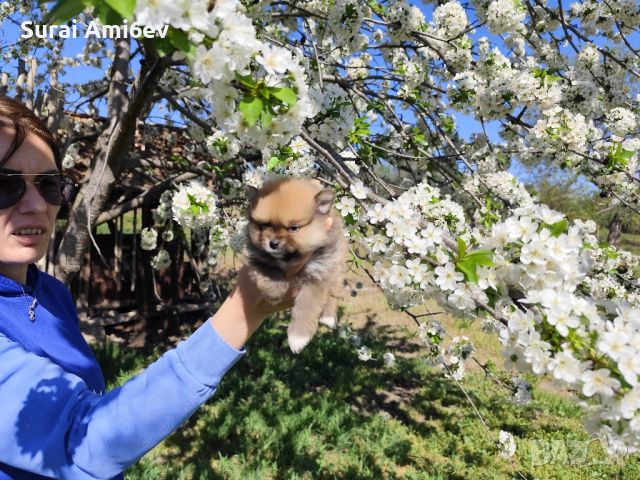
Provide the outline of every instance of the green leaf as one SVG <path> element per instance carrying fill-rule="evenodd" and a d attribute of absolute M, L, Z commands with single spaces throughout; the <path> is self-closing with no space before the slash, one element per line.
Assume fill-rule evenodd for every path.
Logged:
<path fill-rule="evenodd" d="M 267 165 L 267 171 L 271 171 L 272 170 L 279 164 L 280 160 L 278 157 L 271 157 L 268 162 Z"/>
<path fill-rule="evenodd" d="M 453 105 L 464 105 L 468 104 L 475 95 L 474 91 L 466 89 L 460 89 L 452 93 L 451 98 Z"/>
<path fill-rule="evenodd" d="M 627 161 L 632 158 L 635 153 L 634 151 L 624 150 L 626 149 L 621 149 L 620 156 L 622 158 Z M 627 165 L 627 162 L 625 162 L 625 165 Z"/>
<path fill-rule="evenodd" d="M 455 131 L 455 123 L 453 118 L 449 116 L 445 115 L 441 116 L 442 125 L 442 129 L 448 134 L 453 134 Z"/>
<path fill-rule="evenodd" d="M 603 254 L 604 252 L 608 259 L 616 259 L 618 258 L 620 254 L 611 247 L 607 245 L 603 247 Z"/>
<path fill-rule="evenodd" d="M 553 237 L 557 237 L 568 230 L 568 227 L 569 223 L 567 219 L 563 219 L 563 220 L 557 222 L 552 225 L 550 230 Z"/>
<path fill-rule="evenodd" d="M 344 221 L 346 225 L 355 225 L 356 223 L 354 218 L 352 214 L 350 213 L 344 217 Z"/>
<path fill-rule="evenodd" d="M 264 128 L 267 128 L 272 124 L 273 116 L 269 108 L 266 108 L 262 110 L 260 117 L 261 126 Z"/>
<path fill-rule="evenodd" d="M 458 246 L 458 260 L 456 263 L 456 268 L 464 274 L 467 280 L 474 283 L 478 283 L 477 268 L 478 265 L 489 267 L 495 265 L 492 259 L 493 251 L 485 249 L 479 249 L 467 252 L 467 246 L 463 240 L 459 237 L 457 238 Z"/>
<path fill-rule="evenodd" d="M 256 81 L 249 75 L 243 76 L 237 75 L 236 78 L 239 83 L 246 88 L 251 90 L 256 88 L 257 84 Z"/>
<path fill-rule="evenodd" d="M 194 46 L 189 39 L 188 34 L 181 30 L 170 28 L 167 33 L 167 37 L 173 46 L 174 46 L 179 50 L 186 53 L 190 52 Z"/>
<path fill-rule="evenodd" d="M 124 18 L 128 19 L 128 20 L 132 19 L 136 4 L 136 0 L 102 0 L 107 4 L 114 10 Z"/>
<path fill-rule="evenodd" d="M 463 260 L 465 261 L 470 260 L 478 265 L 487 266 L 493 266 L 494 264 L 492 259 L 493 253 L 491 250 L 485 250 L 479 249 L 471 252 L 467 253 Z"/>
<path fill-rule="evenodd" d="M 243 116 L 246 123 L 250 126 L 255 125 L 259 118 L 264 107 L 264 104 L 262 100 L 256 97 L 248 96 L 243 98 L 239 105 L 239 109 Z"/>
<path fill-rule="evenodd" d="M 611 147 L 606 158 L 608 164 L 606 164 L 610 171 L 613 171 L 628 166 L 628 161 L 636 152 L 623 149 L 621 143 L 617 142 L 614 146 Z"/>
<path fill-rule="evenodd" d="M 159 56 L 164 56 L 171 55 L 174 51 L 178 50 L 184 53 L 189 60 L 193 60 L 197 48 L 195 44 L 190 41 L 187 33 L 181 30 L 169 27 L 166 38 L 162 38 L 158 37 L 153 39 L 154 46 Z"/>
<path fill-rule="evenodd" d="M 497 307 L 496 306 L 497 301 L 500 297 L 499 293 L 495 290 L 493 288 L 489 288 L 484 292 L 487 294 L 488 300 L 488 305 L 493 308 Z"/>
<path fill-rule="evenodd" d="M 187 196 L 190 202 L 190 211 L 195 215 L 199 214 L 201 211 L 205 213 L 209 213 L 209 206 L 205 202 L 201 202 L 197 200 L 197 199 L 194 195 L 187 193 Z"/>
<path fill-rule="evenodd" d="M 543 85 L 546 81 L 547 85 L 556 81 L 562 80 L 562 77 L 554 74 L 560 71 L 557 69 L 548 69 L 550 70 L 543 69 L 539 69 L 534 66 L 533 72 L 534 70 L 534 77 L 540 79 Z"/>
<path fill-rule="evenodd" d="M 369 0 L 367 3 L 369 7 L 373 11 L 381 17 L 384 13 L 384 5 L 379 3 L 375 0 Z"/>
<path fill-rule="evenodd" d="M 44 21 L 49 24 L 62 24 L 76 16 L 84 10 L 89 5 L 83 0 L 61 0 L 44 16 Z"/>
<path fill-rule="evenodd" d="M 425 137 L 423 133 L 419 132 L 413 136 L 414 141 L 419 144 L 424 146 L 428 146 L 429 144 Z"/>
<path fill-rule="evenodd" d="M 462 259 L 465 255 L 467 249 L 467 245 L 461 237 L 457 237 L 458 254 L 458 258 Z"/>
<path fill-rule="evenodd" d="M 95 12 L 103 25 L 117 25 L 122 23 L 122 16 L 116 11 L 107 4 L 105 3 L 98 3 L 95 7 Z"/>
<path fill-rule="evenodd" d="M 474 261 L 470 260 L 463 260 L 456 263 L 456 268 L 464 274 L 467 280 L 473 283 L 478 283 L 478 278 L 476 270 L 477 265 Z"/>
<path fill-rule="evenodd" d="M 153 45 L 159 57 L 164 57 L 170 55 L 175 51 L 175 48 L 169 40 L 168 38 L 158 38 L 153 38 Z"/>
<path fill-rule="evenodd" d="M 276 98 L 286 103 L 290 106 L 294 106 L 297 102 L 298 99 L 296 93 L 292 89 L 284 87 L 285 88 L 276 88 L 270 89 L 272 95 Z"/>
<path fill-rule="evenodd" d="M 349 142 L 355 144 L 360 144 L 360 138 L 370 135 L 369 123 L 365 117 L 359 117 L 354 120 L 354 124 L 348 136 Z"/>

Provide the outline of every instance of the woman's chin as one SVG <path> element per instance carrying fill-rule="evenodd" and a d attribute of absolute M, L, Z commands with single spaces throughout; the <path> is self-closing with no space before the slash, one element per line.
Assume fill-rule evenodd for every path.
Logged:
<path fill-rule="evenodd" d="M 12 256 L 13 257 L 11 263 L 14 264 L 21 264 L 26 265 L 38 262 L 46 253 L 46 247 L 38 246 L 32 247 L 22 247 L 16 250 Z"/>

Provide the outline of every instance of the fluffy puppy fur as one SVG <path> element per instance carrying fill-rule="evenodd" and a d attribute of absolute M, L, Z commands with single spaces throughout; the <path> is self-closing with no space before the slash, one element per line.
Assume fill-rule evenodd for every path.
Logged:
<path fill-rule="evenodd" d="M 316 181 L 286 178 L 269 181 L 259 190 L 249 186 L 248 237 L 246 254 L 249 271 L 260 291 L 268 300 L 274 303 L 281 301 L 291 286 L 296 285 L 300 291 L 296 297 L 288 330 L 289 346 L 294 353 L 299 353 L 309 342 L 317 330 L 319 322 L 334 328 L 336 321 L 337 301 L 343 287 L 344 270 L 347 245 L 343 231 L 342 219 L 333 207 L 335 192 L 331 189 L 325 189 Z M 308 254 L 309 259 L 301 270 L 292 277 L 286 273 Z"/>

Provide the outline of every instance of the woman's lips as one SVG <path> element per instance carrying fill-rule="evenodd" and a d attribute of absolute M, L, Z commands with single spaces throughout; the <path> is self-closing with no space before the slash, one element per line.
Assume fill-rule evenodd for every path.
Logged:
<path fill-rule="evenodd" d="M 27 247 L 38 246 L 42 241 L 45 237 L 45 233 L 41 233 L 39 234 L 13 234 L 13 236 L 20 245 Z"/>

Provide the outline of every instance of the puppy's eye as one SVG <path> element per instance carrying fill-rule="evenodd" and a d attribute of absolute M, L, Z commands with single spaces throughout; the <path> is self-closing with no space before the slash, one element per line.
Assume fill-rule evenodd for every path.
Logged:
<path fill-rule="evenodd" d="M 292 233 L 293 233 L 297 232 L 300 228 L 299 226 L 295 225 L 288 227 L 288 231 Z"/>

